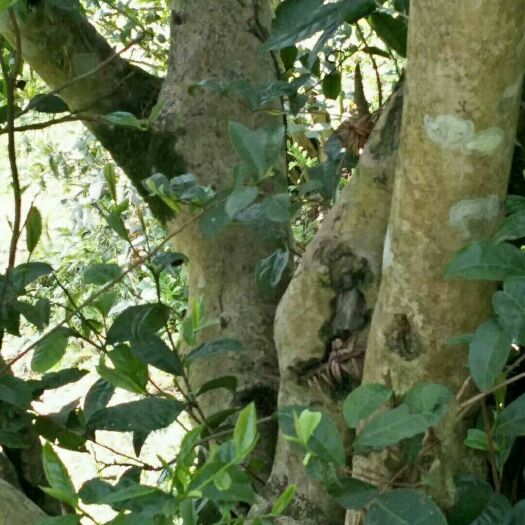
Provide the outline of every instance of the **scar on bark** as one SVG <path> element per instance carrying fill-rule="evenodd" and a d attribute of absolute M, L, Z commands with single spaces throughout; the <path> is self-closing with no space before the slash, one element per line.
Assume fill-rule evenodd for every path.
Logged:
<path fill-rule="evenodd" d="M 393 315 L 391 319 L 385 327 L 385 337 L 388 346 L 388 350 L 398 355 L 406 361 L 412 361 L 421 355 L 422 351 L 422 345 L 419 337 L 412 325 L 406 314 L 398 314 Z"/>

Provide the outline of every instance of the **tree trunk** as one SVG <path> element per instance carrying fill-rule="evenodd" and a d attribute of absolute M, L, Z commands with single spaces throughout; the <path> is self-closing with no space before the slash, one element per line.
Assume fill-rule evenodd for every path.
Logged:
<path fill-rule="evenodd" d="M 38 507 L 21 492 L 8 483 L 0 479 L 0 525 L 35 525 L 40 521 L 48 517 Z"/>
<path fill-rule="evenodd" d="M 276 79 L 277 72 L 270 55 L 258 55 L 262 34 L 271 20 L 270 5 L 263 1 L 241 3 L 235 0 L 179 0 L 174 3 L 172 19 L 172 37 L 169 70 L 161 95 L 164 105 L 159 121 L 161 129 L 177 137 L 174 147 L 178 157 L 182 158 L 186 171 L 193 173 L 202 185 L 211 185 L 217 192 L 234 187 L 233 168 L 238 162 L 228 138 L 228 121 L 233 120 L 252 128 L 272 122 L 263 112 L 254 112 L 236 100 L 202 90 L 193 95 L 188 87 L 202 80 L 229 81 L 244 79 L 255 85 Z M 207 317 L 220 320 L 220 325 L 204 330 L 202 340 L 214 337 L 232 337 L 241 340 L 248 352 L 214 358 L 191 365 L 191 382 L 196 388 L 212 378 L 233 374 L 240 381 L 235 403 L 255 401 L 260 415 L 269 415 L 275 410 L 278 384 L 278 369 L 273 337 L 273 323 L 278 297 L 264 295 L 256 286 L 255 267 L 259 261 L 277 249 L 281 240 L 262 235 L 260 231 L 232 225 L 212 240 L 204 238 L 195 222 L 174 238 L 174 246 L 189 257 L 190 296 L 192 301 L 202 299 Z M 229 403 L 229 399 L 214 392 L 204 401 L 207 414 L 224 409 Z M 275 440 L 273 429 L 266 431 L 265 460 L 269 471 Z M 168 232 L 174 232 L 193 219 L 190 215 L 180 214 L 168 222 Z"/>
<path fill-rule="evenodd" d="M 384 110 L 360 158 L 359 164 L 347 186 L 323 222 L 319 231 L 309 246 L 278 307 L 275 325 L 275 333 L 281 377 L 279 395 L 279 406 L 304 405 L 322 410 L 334 420 L 343 435 L 347 434 L 341 415 L 341 403 L 347 392 L 359 382 L 363 355 L 344 363 L 351 373 L 341 370 L 341 382 L 335 376 L 331 385 L 322 378 L 323 373 L 330 375 L 328 361 L 334 342 L 341 339 L 346 346 L 340 352 L 347 351 L 351 344 L 355 350 L 365 347 L 370 317 L 378 292 L 384 238 L 387 226 L 393 184 L 402 106 L 402 90 L 398 88 Z M 344 512 L 317 483 L 307 477 L 301 457 L 284 438 L 280 435 L 271 477 L 265 491 L 269 501 L 290 483 L 298 484 L 298 492 L 282 524 L 321 525 L 333 525 L 344 521 Z M 264 510 L 262 503 L 257 510 Z"/>
<path fill-rule="evenodd" d="M 416 0 L 411 3 L 405 104 L 392 208 L 383 259 L 383 274 L 378 302 L 374 314 L 367 348 L 363 383 L 386 383 L 400 397 L 416 382 L 442 383 L 457 392 L 468 374 L 465 349 L 446 343 L 451 336 L 472 331 L 490 315 L 491 284 L 443 279 L 445 265 L 454 253 L 468 242 L 489 237 L 502 214 L 515 138 L 525 54 L 525 2 L 521 0 L 472 0 L 461 2 L 446 0 L 438 3 L 431 0 Z M 450 504 L 454 491 L 453 475 L 470 468 L 464 464 L 463 438 L 450 429 L 438 431 L 441 446 L 426 477 L 432 494 L 442 505 Z M 354 458 L 354 472 L 390 475 L 383 459 L 373 455 L 368 458 Z"/>

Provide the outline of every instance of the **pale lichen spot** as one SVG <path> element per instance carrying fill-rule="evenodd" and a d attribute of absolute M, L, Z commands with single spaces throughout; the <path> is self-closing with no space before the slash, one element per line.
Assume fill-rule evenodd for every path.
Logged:
<path fill-rule="evenodd" d="M 520 73 L 515 81 L 511 84 L 506 87 L 503 93 L 503 97 L 506 98 L 513 98 L 517 96 L 520 92 L 521 86 L 523 79 L 523 73 Z"/>
<path fill-rule="evenodd" d="M 391 243 L 391 232 L 390 225 L 388 225 L 384 243 L 383 254 L 382 267 L 383 271 L 389 267 L 392 264 L 393 258 Z"/>
<path fill-rule="evenodd" d="M 470 120 L 461 118 L 454 115 L 440 115 L 433 117 L 425 114 L 424 121 L 424 127 L 428 137 L 433 142 L 446 149 L 450 149 L 462 152 L 466 154 L 484 156 L 493 154 L 505 143 L 505 135 L 502 129 L 497 127 L 491 127 L 476 133 L 474 123 Z"/>
<path fill-rule="evenodd" d="M 440 115 L 433 117 L 425 114 L 424 121 L 424 126 L 427 134 L 431 141 L 448 149 L 462 149 L 465 142 L 472 139 L 475 134 L 475 129 L 474 124 L 471 120 L 462 119 L 453 115 Z"/>
<path fill-rule="evenodd" d="M 498 216 L 500 209 L 500 200 L 497 195 L 493 194 L 483 198 L 469 199 L 460 201 L 453 206 L 449 211 L 449 224 L 461 232 L 463 238 L 467 239 L 471 236 L 472 222 L 477 220 L 477 222 L 491 220 Z"/>

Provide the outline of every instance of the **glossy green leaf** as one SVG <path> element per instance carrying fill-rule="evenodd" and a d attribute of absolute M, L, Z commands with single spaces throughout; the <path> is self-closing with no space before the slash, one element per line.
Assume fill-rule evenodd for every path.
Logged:
<path fill-rule="evenodd" d="M 78 500 L 77 495 L 66 468 L 58 456 L 49 443 L 46 443 L 42 449 L 42 457 L 44 472 L 47 480 L 51 488 L 57 491 L 56 494 L 61 500 L 66 502 L 75 507 Z"/>
<path fill-rule="evenodd" d="M 525 237 L 525 208 L 505 218 L 493 238 L 494 242 L 498 243 L 509 240 L 519 239 Z"/>
<path fill-rule="evenodd" d="M 163 340 L 155 334 L 151 334 L 145 338 L 138 340 L 131 341 L 131 350 L 132 354 L 147 364 L 151 365 L 165 372 L 180 376 L 183 372 L 183 366 L 177 354 L 171 350 Z"/>
<path fill-rule="evenodd" d="M 256 280 L 259 287 L 264 290 L 271 290 L 276 288 L 280 283 L 289 263 L 289 251 L 286 249 L 278 249 L 269 256 L 263 259 L 257 264 L 256 271 Z"/>
<path fill-rule="evenodd" d="M 190 351 L 186 357 L 186 363 L 190 363 L 195 360 L 212 357 L 227 352 L 240 352 L 245 350 L 245 349 L 241 342 L 235 339 L 223 338 L 225 339 L 218 339 L 207 342 Z"/>
<path fill-rule="evenodd" d="M 291 217 L 289 198 L 286 193 L 279 194 L 267 197 L 262 202 L 262 208 L 264 213 L 269 220 L 276 222 L 288 222 Z"/>
<path fill-rule="evenodd" d="M 322 414 L 320 412 L 316 412 L 305 409 L 297 416 L 296 414 L 294 422 L 296 434 L 299 440 L 306 446 L 310 438 L 320 423 L 322 418 Z"/>
<path fill-rule="evenodd" d="M 237 390 L 238 382 L 237 378 L 234 376 L 224 376 L 217 378 L 213 379 L 203 384 L 195 395 L 198 396 L 211 391 L 221 388 L 228 390 L 233 393 Z"/>
<path fill-rule="evenodd" d="M 48 441 L 57 445 L 61 448 L 77 452 L 86 452 L 85 445 L 87 438 L 83 435 L 75 431 L 71 430 L 51 417 L 52 416 L 56 417 L 58 415 L 54 414 L 47 416 L 36 416 L 34 423 L 34 429 L 37 434 Z"/>
<path fill-rule="evenodd" d="M 370 420 L 358 434 L 354 442 L 353 446 L 356 453 L 367 453 L 372 450 L 380 450 L 384 448 L 398 443 L 402 440 L 424 432 L 434 423 L 436 418 L 428 414 L 415 414 L 411 412 L 408 406 L 404 405 L 400 406 L 382 413 Z"/>
<path fill-rule="evenodd" d="M 525 516 L 525 500 L 523 499 L 517 503 L 511 510 L 507 512 L 503 525 L 522 525 L 523 521 L 523 516 Z"/>
<path fill-rule="evenodd" d="M 284 126 L 259 128 L 253 130 L 237 122 L 230 121 L 229 126 L 229 133 L 231 142 L 239 157 L 248 165 L 255 175 L 259 178 L 265 177 L 270 168 L 275 165 L 278 159 L 283 154 Z"/>
<path fill-rule="evenodd" d="M 224 207 L 224 204 L 218 203 L 220 204 L 213 204 L 204 211 L 199 220 L 199 229 L 204 238 L 209 239 L 215 237 L 225 229 L 230 223 L 231 219 Z"/>
<path fill-rule="evenodd" d="M 133 128 L 144 131 L 147 127 L 144 121 L 138 119 L 131 113 L 122 111 L 119 111 L 106 115 L 106 120 L 112 124 L 119 126 Z"/>
<path fill-rule="evenodd" d="M 346 399 L 343 406 L 343 412 L 346 423 L 351 428 L 356 428 L 359 422 L 367 418 L 391 398 L 393 391 L 389 388 L 380 384 L 362 384 L 351 392 Z"/>
<path fill-rule="evenodd" d="M 334 100 L 338 98 L 341 92 L 342 82 L 342 77 L 340 71 L 335 70 L 324 77 L 322 83 L 322 91 L 325 98 Z"/>
<path fill-rule="evenodd" d="M 148 336 L 164 327 L 169 317 L 170 311 L 166 305 L 160 304 L 143 304 L 145 305 L 130 306 L 120 313 L 114 321 L 107 334 L 109 343 L 112 344 L 133 340 L 139 340 Z"/>
<path fill-rule="evenodd" d="M 350 478 L 343 478 L 338 480 L 338 483 L 329 489 L 330 495 L 343 507 L 347 509 L 359 509 L 367 505 L 377 497 L 381 492 L 374 486 L 358 479 Z"/>
<path fill-rule="evenodd" d="M 508 195 L 505 204 L 506 204 L 506 208 L 509 213 L 517 213 L 525 210 L 525 196 L 515 195 Z"/>
<path fill-rule="evenodd" d="M 375 12 L 370 16 L 369 21 L 371 26 L 384 43 L 403 57 L 406 57 L 407 45 L 407 33 L 408 25 L 406 20 L 402 17 L 392 17 L 392 16 L 382 12 Z"/>
<path fill-rule="evenodd" d="M 74 367 L 76 368 L 69 368 L 54 372 L 50 372 L 44 375 L 38 380 L 34 380 L 29 382 L 33 391 L 34 395 L 39 395 L 45 390 L 52 389 L 56 389 L 71 383 L 77 382 L 89 372 L 86 370 L 81 369 Z"/>
<path fill-rule="evenodd" d="M 253 450 L 257 440 L 257 417 L 255 404 L 252 402 L 241 411 L 238 417 L 234 428 L 233 439 L 237 458 L 242 459 Z"/>
<path fill-rule="evenodd" d="M 86 284 L 103 285 L 118 278 L 122 272 L 121 268 L 116 264 L 108 263 L 92 264 L 84 271 L 84 281 Z"/>
<path fill-rule="evenodd" d="M 262 47 L 261 52 L 285 48 L 312 36 L 316 33 L 334 25 L 340 25 L 345 21 L 350 24 L 371 13 L 377 8 L 374 0 L 345 0 L 330 4 L 324 4 L 322 0 L 286 0 L 279 5 L 276 11 L 276 17 L 272 24 L 272 30 L 269 38 Z"/>
<path fill-rule="evenodd" d="M 30 383 L 11 375 L 0 376 L 0 401 L 17 407 L 24 410 L 28 409 L 32 399 L 33 388 Z"/>
<path fill-rule="evenodd" d="M 507 437 L 515 437 L 525 435 L 525 394 L 522 394 L 499 413 L 497 419 L 494 433 L 496 437 L 506 436 Z"/>
<path fill-rule="evenodd" d="M 32 304 L 20 301 L 15 304 L 15 308 L 25 317 L 27 321 L 34 325 L 38 331 L 42 331 L 49 323 L 51 311 L 51 306 L 49 300 L 41 298 L 36 303 Z"/>
<path fill-rule="evenodd" d="M 109 407 L 99 410 L 92 415 L 87 424 L 87 428 L 93 430 L 107 430 L 121 432 L 139 431 L 144 432 L 149 432 L 169 426 L 179 415 L 185 408 L 184 404 L 174 399 L 169 399 L 148 397 L 140 400 Z"/>
<path fill-rule="evenodd" d="M 27 286 L 35 281 L 39 278 L 50 274 L 53 272 L 53 268 L 49 264 L 41 262 L 31 262 L 27 263 L 23 263 L 14 268 L 11 277 L 11 281 L 17 291 L 22 292 L 25 288 Z"/>
<path fill-rule="evenodd" d="M 273 516 L 280 516 L 286 509 L 290 504 L 294 497 L 297 490 L 297 485 L 293 484 L 287 487 L 284 491 L 277 499 L 274 503 L 272 507 L 271 514 Z"/>
<path fill-rule="evenodd" d="M 251 204 L 256 198 L 258 194 L 257 188 L 253 186 L 244 186 L 240 185 L 235 187 L 231 194 L 229 195 L 225 205 L 225 210 L 229 217 L 233 218 L 241 211 Z"/>
<path fill-rule="evenodd" d="M 255 501 L 255 493 L 251 484 L 249 476 L 241 468 L 234 466 L 228 469 L 228 473 L 231 479 L 231 483 L 227 491 L 219 491 L 213 483 L 208 485 L 203 490 L 203 496 L 214 501 L 225 502 L 232 502 L 236 503 L 241 502 L 245 502 L 251 504 Z"/>
<path fill-rule="evenodd" d="M 148 380 L 148 374 L 147 365 L 133 355 L 128 347 L 124 345 L 120 345 L 107 354 L 114 368 L 109 368 L 106 364 L 105 356 L 102 356 L 99 364 L 97 367 L 97 371 L 101 377 L 115 386 L 129 391 L 133 393 L 144 394 Z"/>
<path fill-rule="evenodd" d="M 365 518 L 364 525 L 447 525 L 447 520 L 436 504 L 427 496 L 422 492 L 409 489 L 396 489 L 387 492 L 378 497 L 370 508 Z"/>
<path fill-rule="evenodd" d="M 232 480 L 230 476 L 226 470 L 224 470 L 216 473 L 213 477 L 213 482 L 216 488 L 220 491 L 226 491 L 230 488 L 232 484 Z"/>
<path fill-rule="evenodd" d="M 505 243 L 497 244 L 485 241 L 481 241 L 471 243 L 454 255 L 448 264 L 445 273 L 445 278 L 458 278 L 472 280 L 493 280 L 495 281 L 504 280 L 509 277 L 517 276 L 525 274 L 525 253 L 513 246 Z"/>
<path fill-rule="evenodd" d="M 43 373 L 47 371 L 60 361 L 64 355 L 67 347 L 70 330 L 64 327 L 59 327 L 36 344 L 31 361 L 31 369 L 35 372 Z"/>
<path fill-rule="evenodd" d="M 484 391 L 488 390 L 494 386 L 504 367 L 508 359 L 511 347 L 511 338 L 505 334 L 495 320 L 490 320 L 479 326 L 469 347 L 469 369 L 473 379 L 480 390 Z"/>
<path fill-rule="evenodd" d="M 486 432 L 479 429 L 470 428 L 464 441 L 464 445 L 468 447 L 473 449 L 486 451 L 490 450 L 488 436 Z M 493 443 L 492 445 L 495 451 L 499 450 L 497 443 Z"/>
<path fill-rule="evenodd" d="M 115 391 L 115 386 L 104 379 L 99 378 L 91 387 L 87 393 L 84 404 L 84 415 L 87 422 L 94 413 L 106 407 Z"/>
<path fill-rule="evenodd" d="M 456 487 L 456 493 L 454 505 L 450 510 L 448 516 L 448 521 L 449 525 L 502 525 L 510 507 L 508 500 L 504 496 L 495 493 L 493 489 L 488 482 L 476 478 L 472 476 L 462 476 L 457 480 Z"/>
<path fill-rule="evenodd" d="M 63 99 L 56 95 L 50 94 L 39 94 L 34 96 L 29 103 L 28 108 L 34 110 L 38 112 L 47 113 L 61 113 L 69 111 L 69 107 L 68 106 Z"/>
<path fill-rule="evenodd" d="M 453 397 L 452 391 L 440 384 L 426 383 L 420 383 L 415 385 L 408 391 L 403 400 L 403 404 L 407 405 L 412 413 L 423 414 L 433 414 L 436 418 L 440 418 L 448 408 L 448 404 Z"/>
<path fill-rule="evenodd" d="M 525 276 L 513 277 L 505 280 L 503 291 L 499 291 L 494 294 L 492 302 L 500 325 L 505 333 L 514 341 L 525 346 Z"/>
<path fill-rule="evenodd" d="M 33 252 L 37 245 L 42 233 L 42 219 L 41 215 L 39 211 L 35 206 L 31 206 L 27 216 L 25 225 L 26 229 L 26 244 L 28 252 L 31 253 Z"/>

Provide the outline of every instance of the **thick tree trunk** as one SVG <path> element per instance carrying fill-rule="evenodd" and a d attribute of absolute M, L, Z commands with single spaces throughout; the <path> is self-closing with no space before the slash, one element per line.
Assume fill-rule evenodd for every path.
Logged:
<path fill-rule="evenodd" d="M 402 91 L 400 88 L 392 97 L 375 127 L 370 139 L 361 156 L 358 166 L 349 183 L 323 222 L 319 232 L 309 246 L 278 307 L 275 325 L 275 333 L 281 377 L 278 406 L 305 405 L 321 410 L 332 417 L 342 434 L 346 433 L 341 414 L 341 402 L 348 391 L 359 382 L 362 355 L 342 363 L 351 371 L 357 371 L 354 377 L 343 370 L 341 383 L 334 376 L 334 385 L 328 385 L 321 375 L 331 374 L 327 363 L 335 340 L 344 341 L 341 356 L 351 348 L 364 350 L 370 317 L 378 292 L 384 239 L 387 227 L 398 143 L 402 105 Z M 299 486 L 296 498 L 287 511 L 283 524 L 320 525 L 333 525 L 344 521 L 344 512 L 317 483 L 307 477 L 300 454 L 294 451 L 289 442 L 279 436 L 273 471 L 265 492 L 270 500 L 289 483 L 295 483 Z"/>
<path fill-rule="evenodd" d="M 525 0 L 491 0 L 445 1 L 416 0 L 411 3 L 406 92 L 400 148 L 391 213 L 383 258 L 383 274 L 378 302 L 374 312 L 366 356 L 363 383 L 380 382 L 392 387 L 397 395 L 402 395 L 414 384 L 420 382 L 442 383 L 456 392 L 467 376 L 466 351 L 446 343 L 451 336 L 472 331 L 489 316 L 492 284 L 443 279 L 445 264 L 455 252 L 467 242 L 489 237 L 502 214 L 515 138 L 525 54 Z M 450 503 L 454 488 L 453 475 L 464 468 L 461 436 L 443 433 L 439 437 L 442 443 L 428 474 L 432 494 L 443 504 Z M 354 458 L 354 471 L 372 471 L 389 475 L 378 456 L 370 458 Z"/>
<path fill-rule="evenodd" d="M 193 173 L 202 185 L 209 185 L 218 191 L 232 188 L 234 181 L 232 169 L 239 161 L 232 149 L 228 135 L 228 121 L 238 121 L 251 128 L 269 123 L 280 124 L 263 113 L 255 113 L 236 100 L 201 90 L 195 94 L 190 93 L 189 86 L 202 80 L 229 81 L 243 79 L 255 84 L 276 79 L 277 72 L 270 55 L 261 56 L 256 53 L 261 44 L 261 33 L 270 24 L 271 10 L 266 0 L 242 3 L 235 0 L 176 0 L 174 4 L 172 18 L 172 37 L 169 70 L 161 96 L 165 106 L 159 120 L 161 129 L 178 137 L 174 145 L 176 156 L 180 156 L 187 171 Z M 255 401 L 260 415 L 268 415 L 275 410 L 278 384 L 278 369 L 273 337 L 273 323 L 278 297 L 264 295 L 256 286 L 255 267 L 259 261 L 277 249 L 279 240 L 271 236 L 267 238 L 259 231 L 239 226 L 231 226 L 212 240 L 204 239 L 197 225 L 193 223 L 174 239 L 175 247 L 189 256 L 190 297 L 193 302 L 202 299 L 207 317 L 220 320 L 220 324 L 204 331 L 201 338 L 232 337 L 241 340 L 248 352 L 218 357 L 191 365 L 191 382 L 196 387 L 216 377 L 234 374 L 239 380 L 239 391 L 234 402 Z M 215 392 L 204 401 L 207 414 L 224 409 L 229 403 L 227 398 Z M 271 466 L 275 438 L 270 428 L 267 434 L 265 452 L 268 470 Z M 175 231 L 192 217 L 181 213 L 168 223 L 168 231 Z"/>
<path fill-rule="evenodd" d="M 21 492 L 8 483 L 0 479 L 0 525 L 34 525 L 46 518 L 46 515 L 30 500 Z"/>

